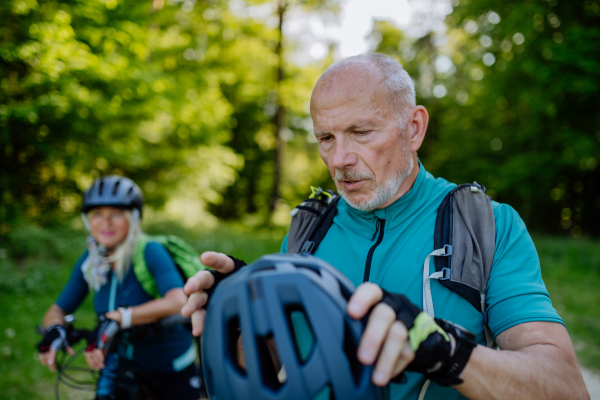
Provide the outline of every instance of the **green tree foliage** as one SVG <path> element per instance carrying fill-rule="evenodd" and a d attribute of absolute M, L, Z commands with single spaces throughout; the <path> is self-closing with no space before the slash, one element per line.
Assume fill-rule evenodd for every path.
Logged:
<path fill-rule="evenodd" d="M 218 217 L 235 218 L 248 214 L 265 215 L 274 178 L 274 142 L 273 107 L 280 94 L 286 110 L 286 143 L 295 148 L 291 157 L 307 165 L 315 159 L 314 148 L 307 152 L 307 101 L 319 71 L 313 67 L 286 66 L 285 80 L 277 88 L 275 75 L 277 31 L 264 20 L 248 17 L 252 3 L 242 5 L 244 10 L 231 10 L 227 2 L 214 1 L 203 3 L 169 1 L 75 0 L 61 1 L 12 0 L 0 3 L 0 152 L 0 234 L 8 232 L 11 221 L 24 216 L 45 223 L 76 213 L 80 204 L 80 193 L 98 176 L 115 173 L 129 176 L 141 185 L 148 204 L 155 208 L 165 205 L 187 218 L 210 203 L 211 209 Z M 307 183 L 293 176 L 282 181 L 281 192 L 291 198 L 302 189 L 290 190 L 290 185 Z M 290 41 L 285 51 L 292 51 L 294 43 Z"/>
<path fill-rule="evenodd" d="M 532 228 L 549 232 L 565 231 L 576 237 L 582 234 L 600 235 L 600 166 L 600 118 L 596 111 L 600 105 L 600 3 L 592 1 L 572 2 L 549 0 L 509 1 L 487 0 L 461 0 L 446 19 L 447 31 L 433 32 L 419 39 L 406 38 L 397 28 L 384 20 L 376 23 L 373 35 L 378 39 L 376 49 L 398 58 L 416 82 L 419 103 L 426 106 L 432 117 L 426 141 L 420 156 L 433 173 L 457 182 L 476 180 L 485 184 L 492 198 L 513 205 Z"/>
<path fill-rule="evenodd" d="M 309 66 L 301 68 L 287 61 L 296 49 L 294 41 L 284 36 L 282 30 L 287 18 L 288 12 L 301 10 L 306 13 L 336 14 L 339 10 L 338 0 L 250 0 L 250 4 L 273 6 L 272 16 L 278 18 L 278 28 L 270 31 L 257 31 L 253 34 L 261 38 L 264 51 L 251 53 L 245 43 L 240 43 L 238 51 L 246 55 L 242 58 L 255 59 L 250 70 L 247 65 L 232 62 L 227 66 L 237 78 L 233 84 L 224 86 L 224 92 L 235 108 L 234 116 L 235 126 L 232 131 L 232 138 L 228 144 L 237 152 L 244 155 L 245 165 L 234 185 L 229 186 L 222 202 L 211 207 L 213 213 L 223 219 L 238 219 L 244 216 L 272 219 L 274 210 L 279 223 L 285 224 L 281 217 L 289 212 L 289 204 L 295 204 L 305 197 L 310 184 L 320 181 L 316 176 L 323 175 L 314 145 L 307 141 L 307 134 L 312 135 L 312 127 L 308 111 L 308 102 L 311 90 L 325 64 L 317 68 Z M 255 89 L 251 97 L 245 88 L 250 82 Z M 269 50 L 273 51 L 266 62 L 261 57 Z"/>
<path fill-rule="evenodd" d="M 80 193 L 99 174 L 117 173 L 126 174 L 142 184 L 150 204 L 161 205 L 185 175 L 187 185 L 194 188 L 199 201 L 215 199 L 214 191 L 232 182 L 243 160 L 222 144 L 229 138 L 229 120 L 232 108 L 220 91 L 219 82 L 225 79 L 219 68 L 219 48 L 206 44 L 224 31 L 210 22 L 195 27 L 186 13 L 176 5 L 154 10 L 148 2 L 88 1 L 35 2 L 18 0 L 1 4 L 0 99 L 0 140 L 2 144 L 1 221 L 9 220 L 21 211 L 31 218 L 52 215 L 49 211 L 59 204 L 62 211 L 68 213 L 77 209 Z"/>

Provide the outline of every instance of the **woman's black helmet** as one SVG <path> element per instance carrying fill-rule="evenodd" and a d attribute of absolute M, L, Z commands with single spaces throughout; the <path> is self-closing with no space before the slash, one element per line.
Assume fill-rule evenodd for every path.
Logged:
<path fill-rule="evenodd" d="M 322 260 L 309 255 L 288 255 L 278 254 L 263 257 L 220 283 L 210 299 L 203 337 L 203 364 L 209 393 L 212 400 L 255 399 L 339 399 L 382 399 L 385 391 L 371 383 L 372 367 L 362 365 L 356 358 L 357 347 L 364 328 L 364 322 L 352 319 L 346 313 L 347 300 L 354 290 L 352 283 L 337 270 Z"/>
<path fill-rule="evenodd" d="M 102 177 L 95 180 L 91 187 L 85 191 L 83 198 L 83 205 L 82 212 L 87 212 L 94 208 L 104 206 L 108 206 L 127 209 L 138 209 L 141 217 L 143 202 L 143 195 L 141 189 L 130 179 L 125 177 L 114 175 Z"/>

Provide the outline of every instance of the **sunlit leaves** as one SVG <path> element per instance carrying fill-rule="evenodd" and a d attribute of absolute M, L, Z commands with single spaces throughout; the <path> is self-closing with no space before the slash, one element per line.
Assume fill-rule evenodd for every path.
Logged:
<path fill-rule="evenodd" d="M 600 181 L 599 170 L 595 163 L 596 154 L 600 153 L 600 120 L 595 117 L 600 91 L 600 15 L 591 8 L 592 2 L 528 2 L 485 0 L 460 1 L 446 20 L 448 31 L 432 33 L 429 37 L 411 40 L 401 39 L 401 33 L 385 23 L 376 24 L 375 28 L 381 35 L 381 41 L 377 49 L 398 57 L 415 80 L 420 101 L 429 110 L 431 118 L 427 139 L 419 154 L 426 166 L 434 173 L 458 182 L 477 180 L 485 184 L 495 199 L 508 202 L 516 208 L 531 227 L 548 231 L 563 231 L 575 237 L 584 234 L 599 234 Z M 566 225 L 560 211 L 564 209 L 577 209 Z M 455 68 L 450 68 L 449 58 Z"/>

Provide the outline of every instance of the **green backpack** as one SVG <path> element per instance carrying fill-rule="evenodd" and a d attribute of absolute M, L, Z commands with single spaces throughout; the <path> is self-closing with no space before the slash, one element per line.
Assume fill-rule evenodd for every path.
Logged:
<path fill-rule="evenodd" d="M 159 235 L 153 236 L 147 235 L 143 235 L 136 246 L 133 257 L 133 270 L 136 278 L 145 292 L 150 296 L 154 298 L 159 298 L 160 294 L 153 276 L 149 270 L 144 257 L 146 245 L 150 242 L 155 242 L 164 246 L 172 258 L 184 282 L 198 272 L 207 268 L 200 262 L 200 255 L 196 250 L 182 239 L 176 236 L 168 235 Z"/>

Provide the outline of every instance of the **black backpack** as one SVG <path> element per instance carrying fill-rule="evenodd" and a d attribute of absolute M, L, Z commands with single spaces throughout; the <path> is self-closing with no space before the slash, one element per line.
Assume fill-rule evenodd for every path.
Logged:
<path fill-rule="evenodd" d="M 423 309 L 434 318 L 433 302 L 431 298 L 430 279 L 438 279 L 441 284 L 467 299 L 482 315 L 487 345 L 493 347 L 493 335 L 488 326 L 488 318 L 486 308 L 486 297 L 487 287 L 495 252 L 495 219 L 490 197 L 486 195 L 486 188 L 478 182 L 461 184 L 454 188 L 446 195 L 438 208 L 434 234 L 434 251 L 427 256 L 424 264 L 423 295 Z M 325 191 L 320 188 L 311 187 L 312 192 L 309 198 L 296 207 L 291 213 L 292 219 L 288 236 L 287 253 L 298 253 L 303 252 L 314 254 L 331 226 L 337 211 L 337 203 L 340 197 L 334 191 Z M 429 275 L 429 261 L 431 256 L 435 257 L 435 273 Z"/>

